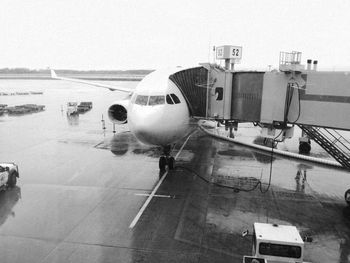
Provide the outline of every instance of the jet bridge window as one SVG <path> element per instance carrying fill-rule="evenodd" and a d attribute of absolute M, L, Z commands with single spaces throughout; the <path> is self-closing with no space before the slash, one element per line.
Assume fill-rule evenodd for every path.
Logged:
<path fill-rule="evenodd" d="M 135 101 L 135 104 L 142 105 L 147 105 L 148 100 L 149 96 L 142 95 L 138 95 Z"/>
<path fill-rule="evenodd" d="M 147 104 L 151 106 L 165 104 L 165 97 L 163 96 L 150 96 L 149 103 Z"/>

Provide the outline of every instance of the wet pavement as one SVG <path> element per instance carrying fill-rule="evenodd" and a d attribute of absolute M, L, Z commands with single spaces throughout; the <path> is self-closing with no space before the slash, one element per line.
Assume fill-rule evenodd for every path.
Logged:
<path fill-rule="evenodd" d="M 109 93 L 104 93 L 95 99 L 96 90 L 76 90 L 76 94 L 68 92 L 68 87 L 53 81 L 44 83 L 57 86 L 55 91 L 46 90 L 43 102 L 52 101 L 45 112 L 23 116 L 0 116 L 1 134 L 0 145 L 2 149 L 0 156 L 0 161 L 14 161 L 19 164 L 20 176 L 17 187 L 0 193 L 0 246 L 1 262 L 180 262 L 242 262 L 243 255 L 251 255 L 251 236 L 241 237 L 242 230 L 251 229 L 254 222 L 264 222 L 295 225 L 303 236 L 312 237 L 312 242 L 305 245 L 305 261 L 316 262 L 350 262 L 350 210 L 344 202 L 344 192 L 350 188 L 350 173 L 341 169 L 285 158 L 213 138 L 200 131 L 192 135 L 180 152 L 183 141 L 176 145 L 173 155 L 178 154 L 176 169 L 165 174 L 158 172 L 159 149 L 139 144 L 126 127 L 117 127 L 117 134 L 113 135 L 110 124 L 103 133 L 100 118 L 111 99 Z M 60 105 L 76 95 L 85 101 L 94 100 L 93 110 L 71 121 L 60 110 Z M 165 178 L 134 227 L 130 228 L 131 223 L 162 176 Z"/>

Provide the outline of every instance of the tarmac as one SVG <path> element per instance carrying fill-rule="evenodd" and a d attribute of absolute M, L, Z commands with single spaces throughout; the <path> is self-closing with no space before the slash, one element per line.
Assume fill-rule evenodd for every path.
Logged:
<path fill-rule="evenodd" d="M 14 161 L 19 164 L 20 177 L 16 187 L 0 193 L 0 248 L 1 262 L 51 262 L 75 262 L 242 262 L 243 255 L 252 255 L 252 236 L 242 237 L 242 232 L 252 228 L 253 222 L 262 222 L 295 225 L 303 236 L 313 240 L 305 244 L 305 262 L 350 262 L 350 209 L 344 201 L 344 193 L 350 186 L 350 172 L 343 169 L 282 156 L 240 145 L 224 139 L 216 138 L 200 130 L 175 145 L 176 167 L 173 171 L 160 172 L 158 168 L 159 148 L 141 145 L 125 127 L 118 127 L 115 135 L 108 127 L 104 132 L 92 119 L 94 107 L 91 112 L 71 120 L 63 114 L 53 122 L 46 121 L 47 112 L 17 117 L 0 117 L 1 131 L 6 131 L 0 142 L 3 149 L 0 153 L 1 161 Z M 236 133 L 238 137 L 256 138 L 244 127 Z"/>

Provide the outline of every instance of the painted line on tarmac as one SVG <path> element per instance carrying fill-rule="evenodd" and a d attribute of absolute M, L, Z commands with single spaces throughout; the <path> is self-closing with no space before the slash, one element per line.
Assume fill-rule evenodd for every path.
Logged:
<path fill-rule="evenodd" d="M 173 197 L 172 196 L 168 195 L 154 195 L 154 197 L 169 198 Z M 137 193 L 134 195 L 139 196 L 150 196 L 150 194 Z"/>
<path fill-rule="evenodd" d="M 174 159 L 176 160 L 180 154 L 184 147 L 187 143 L 192 134 L 188 136 L 188 137 L 180 149 L 176 155 Z"/>
<path fill-rule="evenodd" d="M 141 217 L 143 213 L 152 199 L 154 197 L 156 192 L 166 177 L 168 173 L 168 171 L 166 171 L 163 175 L 160 180 L 152 191 L 151 193 L 139 211 L 129 226 L 130 229 L 134 228 L 138 221 Z M 176 160 L 186 144 L 191 136 L 190 134 L 178 152 L 174 159 Z"/>
<path fill-rule="evenodd" d="M 139 211 L 129 226 L 131 229 L 135 226 L 150 202 L 154 196 L 156 192 L 165 178 L 168 173 L 168 171 L 167 170 L 164 174 L 147 199 L 144 204 Z"/>

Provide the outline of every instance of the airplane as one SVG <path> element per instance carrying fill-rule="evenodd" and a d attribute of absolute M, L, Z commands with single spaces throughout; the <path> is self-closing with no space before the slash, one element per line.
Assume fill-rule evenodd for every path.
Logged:
<path fill-rule="evenodd" d="M 185 99 L 180 90 L 174 82 L 168 78 L 173 74 L 185 69 L 178 67 L 174 69 L 157 70 L 151 73 L 141 80 L 134 91 L 125 88 L 95 83 L 79 79 L 60 77 L 51 68 L 51 77 L 54 79 L 76 82 L 99 87 L 106 88 L 112 91 L 121 91 L 129 94 L 123 99 L 116 101 L 108 108 L 108 118 L 115 124 L 128 124 L 131 133 L 142 143 L 149 145 L 162 146 L 163 152 L 159 159 L 159 169 L 164 170 L 168 167 L 169 170 L 174 169 L 175 159 L 170 155 L 172 146 L 180 140 L 188 136 L 197 128 L 197 121 L 190 116 L 190 111 Z"/>

